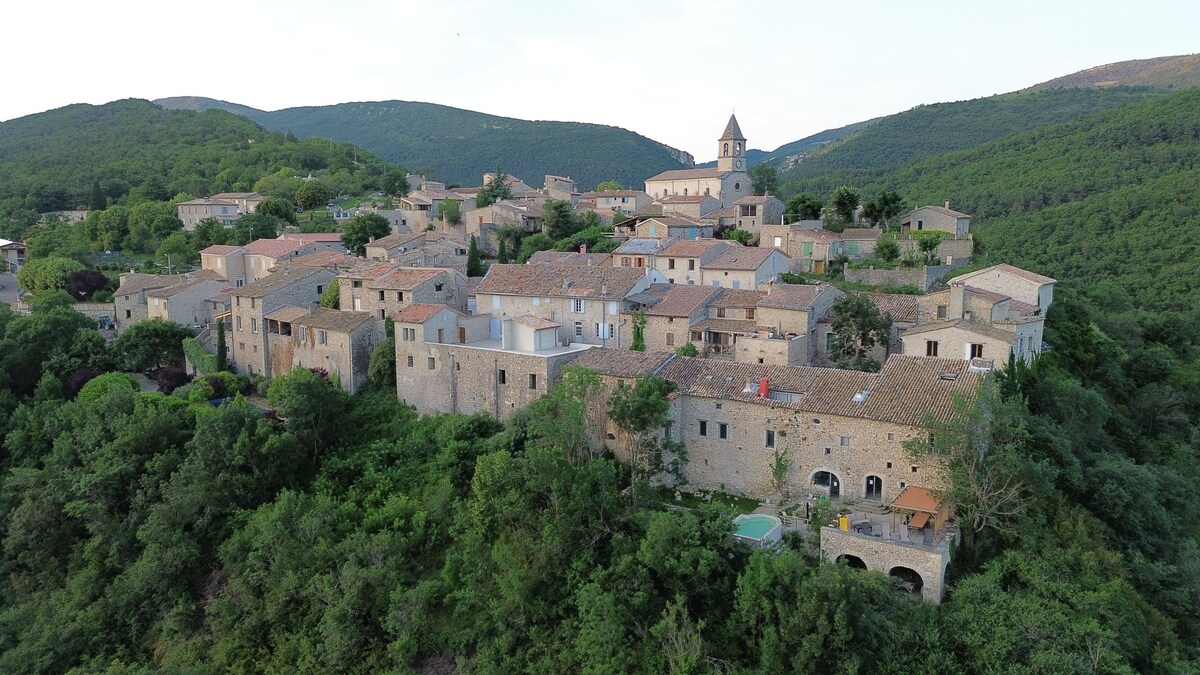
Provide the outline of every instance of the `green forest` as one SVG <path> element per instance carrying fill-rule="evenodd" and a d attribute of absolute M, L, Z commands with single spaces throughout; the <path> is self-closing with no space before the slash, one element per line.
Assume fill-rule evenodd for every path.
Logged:
<path fill-rule="evenodd" d="M 226 107 L 272 130 L 304 137 L 314 136 L 353 143 L 389 161 L 431 173 L 436 180 L 465 185 L 480 185 L 482 173 L 500 168 L 538 188 L 545 174 L 573 177 L 583 190 L 591 190 L 602 181 L 615 180 L 625 185 L 639 185 L 647 177 L 666 170 L 682 168 L 674 150 L 658 142 L 619 127 L 571 122 L 521 120 L 433 104 L 408 101 L 362 102 L 264 112 L 208 99 L 165 100 L 164 105 L 209 106 Z"/>

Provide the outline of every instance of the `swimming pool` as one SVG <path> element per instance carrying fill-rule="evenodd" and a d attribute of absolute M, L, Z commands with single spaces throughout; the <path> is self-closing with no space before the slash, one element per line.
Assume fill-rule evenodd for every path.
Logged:
<path fill-rule="evenodd" d="M 736 538 L 748 544 L 760 546 L 780 542 L 782 535 L 782 521 L 777 517 L 765 514 L 746 514 L 735 517 L 734 522 L 737 527 L 735 534 Z"/>

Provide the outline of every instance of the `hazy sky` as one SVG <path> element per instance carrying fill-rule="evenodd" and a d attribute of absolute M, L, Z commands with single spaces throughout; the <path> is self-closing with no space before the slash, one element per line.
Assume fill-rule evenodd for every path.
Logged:
<path fill-rule="evenodd" d="M 819 131 L 930 103 L 975 98 L 1013 90 L 1111 61 L 1200 52 L 1200 2 L 1008 0 L 1004 2 L 893 0 L 885 2 L 656 0 L 591 2 L 409 0 L 210 0 L 203 2 L 132 0 L 37 0 L 7 3 L 0 11 L 5 34 L 0 43 L 6 93 L 0 99 L 0 121 L 79 102 L 98 104 L 117 99 L 191 95 L 212 97 L 264 109 L 390 99 L 425 101 L 520 118 L 583 121 L 621 126 L 694 154 L 699 162 L 712 158 L 728 114 L 735 109 L 750 146 L 768 150 Z"/>

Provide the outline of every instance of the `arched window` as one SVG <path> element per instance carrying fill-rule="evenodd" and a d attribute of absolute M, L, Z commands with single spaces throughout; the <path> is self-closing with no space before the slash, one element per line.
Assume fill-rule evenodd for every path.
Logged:
<path fill-rule="evenodd" d="M 740 154 L 741 152 L 741 147 L 740 142 L 739 142 L 735 144 L 735 154 Z"/>
<path fill-rule="evenodd" d="M 683 195 L 686 196 L 688 195 L 688 188 L 685 187 L 683 191 Z"/>
<path fill-rule="evenodd" d="M 728 156 L 729 154 L 729 144 L 724 142 L 723 147 L 723 156 Z"/>
<path fill-rule="evenodd" d="M 704 195 L 707 196 L 711 195 L 710 194 L 710 188 L 706 187 L 704 191 Z"/>

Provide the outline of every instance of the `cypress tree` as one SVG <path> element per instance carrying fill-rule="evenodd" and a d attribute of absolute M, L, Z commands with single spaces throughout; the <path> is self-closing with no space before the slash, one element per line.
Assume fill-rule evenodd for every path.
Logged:
<path fill-rule="evenodd" d="M 509 262 L 506 242 L 505 238 L 500 238 L 498 245 L 497 262 L 500 264 L 506 264 Z"/>
<path fill-rule="evenodd" d="M 216 347 L 216 367 L 217 373 L 228 370 L 227 357 L 227 351 L 225 337 L 224 320 L 220 319 L 217 324 Z"/>
<path fill-rule="evenodd" d="M 468 252 L 467 263 L 467 277 L 476 277 L 483 276 L 484 272 L 479 250 L 477 240 L 475 235 L 471 235 Z"/>

